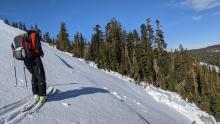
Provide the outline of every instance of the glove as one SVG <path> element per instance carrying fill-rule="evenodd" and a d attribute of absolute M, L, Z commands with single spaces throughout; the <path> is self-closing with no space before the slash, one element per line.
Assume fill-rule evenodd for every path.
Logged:
<path fill-rule="evenodd" d="M 15 49 L 13 43 L 11 44 L 11 48 L 14 52 Z"/>

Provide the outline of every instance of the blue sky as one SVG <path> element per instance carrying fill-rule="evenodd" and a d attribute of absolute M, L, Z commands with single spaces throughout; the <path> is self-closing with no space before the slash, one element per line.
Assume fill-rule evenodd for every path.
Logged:
<path fill-rule="evenodd" d="M 189 49 L 205 47 L 206 46 L 220 43 L 220 0 L 0 0 L 0 18 L 6 18 L 11 21 L 21 21 L 26 23 L 27 25 L 36 24 L 41 28 L 43 32 L 49 31 L 54 38 L 57 35 L 61 21 L 66 23 L 69 35 L 71 40 L 75 31 L 80 31 L 89 41 L 93 32 L 93 27 L 97 24 L 101 25 L 103 30 L 105 25 L 110 19 L 114 17 L 121 22 L 125 29 L 128 31 L 135 29 L 139 31 L 141 23 L 145 23 L 146 18 L 150 17 L 153 22 L 158 18 L 161 22 L 163 31 L 165 32 L 165 37 L 168 44 L 168 50 L 178 47 L 181 42 L 185 48 Z"/>

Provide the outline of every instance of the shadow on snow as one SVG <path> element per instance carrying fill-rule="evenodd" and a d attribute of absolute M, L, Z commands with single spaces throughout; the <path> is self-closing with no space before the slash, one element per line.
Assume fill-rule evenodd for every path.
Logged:
<path fill-rule="evenodd" d="M 110 93 L 106 90 L 101 88 L 91 87 L 82 87 L 79 89 L 77 89 L 65 91 L 62 92 L 62 91 L 55 94 L 47 100 L 49 101 L 47 102 L 55 101 L 59 101 L 71 98 L 76 97 L 83 95 L 86 95 L 98 93 Z"/>
<path fill-rule="evenodd" d="M 60 86 L 71 85 L 80 84 L 78 83 L 48 83 L 49 86 Z"/>
<path fill-rule="evenodd" d="M 73 66 L 72 66 L 68 63 L 62 58 L 59 56 L 55 54 L 67 67 L 73 70 L 74 70 Z"/>

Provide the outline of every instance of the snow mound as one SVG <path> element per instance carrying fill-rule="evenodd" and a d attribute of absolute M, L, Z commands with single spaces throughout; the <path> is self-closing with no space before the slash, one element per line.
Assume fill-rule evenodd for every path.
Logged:
<path fill-rule="evenodd" d="M 161 103 L 167 104 L 169 106 L 173 108 L 181 113 L 193 122 L 195 121 L 197 123 L 212 122 L 212 124 L 214 124 L 216 122 L 214 118 L 205 112 L 199 109 L 194 103 L 190 103 L 182 99 L 180 95 L 174 92 L 171 92 L 163 90 L 159 88 L 155 88 L 154 86 L 150 85 L 146 87 L 146 92 L 152 96 L 155 100 Z"/>

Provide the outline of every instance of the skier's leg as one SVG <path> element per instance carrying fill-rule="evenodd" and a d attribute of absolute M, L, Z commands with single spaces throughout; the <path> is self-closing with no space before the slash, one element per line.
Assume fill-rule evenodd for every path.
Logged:
<path fill-rule="evenodd" d="M 33 74 L 32 74 L 32 91 L 34 95 L 40 94 L 39 93 L 38 83 L 37 76 Z"/>
<path fill-rule="evenodd" d="M 36 60 L 36 69 L 38 73 L 37 74 L 38 88 L 39 92 L 38 95 L 41 96 L 46 96 L 46 80 L 45 73 L 42 61 L 41 61 L 40 57 L 37 57 Z"/>
<path fill-rule="evenodd" d="M 39 91 L 38 88 L 39 90 L 38 85 L 38 81 L 36 71 L 33 69 L 36 67 L 32 66 L 26 66 L 29 71 L 32 75 L 32 81 L 31 79 L 32 87 L 32 91 L 34 95 L 38 94 Z"/>

